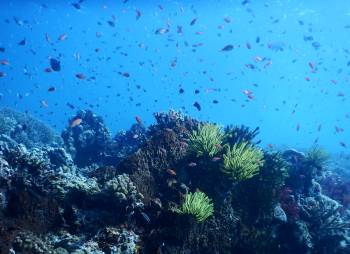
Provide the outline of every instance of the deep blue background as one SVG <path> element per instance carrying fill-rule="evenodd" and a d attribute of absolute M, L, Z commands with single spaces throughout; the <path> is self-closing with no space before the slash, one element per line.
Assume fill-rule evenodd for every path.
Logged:
<path fill-rule="evenodd" d="M 213 121 L 223 124 L 246 124 L 252 127 L 260 126 L 263 147 L 270 143 L 276 146 L 285 145 L 300 148 L 309 147 L 318 138 L 320 144 L 332 152 L 348 151 L 338 143 L 343 142 L 350 146 L 349 120 L 350 115 L 349 90 L 349 80 L 350 4 L 345 1 L 251 1 L 243 6 L 242 1 L 129 1 L 99 1 L 85 0 L 79 11 L 71 5 L 72 1 L 0 1 L 0 19 L 1 29 L 0 46 L 6 49 L 0 56 L 10 62 L 10 66 L 0 65 L 0 71 L 6 73 L 6 77 L 0 77 L 1 106 L 9 106 L 22 111 L 27 110 L 59 131 L 68 124 L 68 120 L 78 108 L 85 109 L 92 106 L 93 111 L 103 117 L 114 134 L 117 130 L 129 128 L 137 114 L 147 125 L 153 122 L 152 112 L 178 108 L 199 119 Z M 61 72 L 45 73 L 50 57 L 60 58 L 62 66 Z M 84 73 L 87 78 L 94 76 L 96 81 L 80 80 L 75 77 L 75 73 Z M 251 101 L 242 93 L 246 89 L 252 91 L 255 98 Z M 160 28 L 168 28 L 170 32 L 159 36 L 154 32 Z M 222 47 L 233 44 L 235 49 L 229 52 L 221 52 Z M 283 51 L 269 49 L 268 44 L 282 45 Z M 192 104 L 197 101 L 203 109 L 198 112 Z M 64 33 L 68 35 L 65 41 L 59 41 L 58 37 Z M 117 72 L 129 72 L 130 78 L 122 76 Z M 48 108 L 40 106 L 42 100 L 48 101 Z M 27 42 L 25 46 L 17 45 L 24 37 Z M 51 86 L 56 87 L 56 91 L 51 93 L 46 90 Z M 141 11 L 141 17 L 136 21 L 136 10 Z M 257 56 L 267 59 L 260 62 L 254 61 Z M 344 132 L 335 132 L 335 126 L 343 128 Z M 115 27 L 111 27 L 107 22 L 113 20 L 114 15 Z M 177 26 L 182 26 L 183 34 L 177 33 Z M 303 36 L 312 36 L 313 40 L 305 41 Z M 46 41 L 45 34 L 50 35 L 51 43 Z M 74 54 L 80 54 L 80 60 L 74 59 Z M 247 68 L 246 64 L 253 64 L 255 69 Z M 309 66 L 310 61 L 314 66 L 315 74 Z M 190 23 L 194 18 L 198 19 L 192 27 Z M 66 103 L 74 105 L 76 109 L 70 109 Z M 170 65 L 176 58 L 176 68 Z M 180 88 L 184 88 L 184 94 L 179 93 Z M 337 96 L 340 92 L 344 93 L 344 97 Z M 299 123 L 300 131 L 295 129 Z M 195 47 L 199 42 L 204 45 Z M 212 100 L 219 100 L 217 105 Z M 256 43 L 257 36 L 261 42 Z M 270 65 L 263 68 L 270 61 Z M 197 88 L 200 92 L 195 94 Z"/>

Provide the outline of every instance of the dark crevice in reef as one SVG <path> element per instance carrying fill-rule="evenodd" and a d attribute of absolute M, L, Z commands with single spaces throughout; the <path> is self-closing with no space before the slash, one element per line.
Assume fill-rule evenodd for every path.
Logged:
<path fill-rule="evenodd" d="M 144 253 L 189 253 L 193 254 L 232 253 L 294 253 L 350 253 L 349 240 L 349 209 L 350 184 L 340 171 L 335 171 L 327 161 L 327 155 L 319 148 L 315 147 L 304 153 L 292 149 L 284 151 L 263 151 L 255 140 L 260 129 L 251 130 L 244 126 L 232 126 L 222 129 L 215 125 L 201 122 L 174 111 L 155 114 L 156 123 L 148 128 L 139 123 L 132 126 L 128 131 L 119 133 L 112 137 L 102 119 L 89 111 L 79 111 L 59 138 L 42 123 L 25 114 L 8 109 L 0 110 L 0 253 L 75 253 L 119 253 L 123 254 Z"/>

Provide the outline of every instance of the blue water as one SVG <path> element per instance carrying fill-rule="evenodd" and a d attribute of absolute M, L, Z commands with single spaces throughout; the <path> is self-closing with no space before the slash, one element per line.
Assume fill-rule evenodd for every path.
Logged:
<path fill-rule="evenodd" d="M 0 65 L 0 72 L 7 74 L 0 79 L 1 106 L 9 106 L 16 109 L 29 112 L 59 131 L 67 126 L 69 117 L 73 116 L 77 110 L 90 108 L 97 114 L 102 116 L 113 133 L 121 129 L 127 129 L 135 120 L 135 116 L 140 116 L 146 124 L 152 124 L 154 112 L 167 110 L 171 108 L 180 110 L 198 119 L 216 122 L 223 125 L 232 124 L 245 124 L 253 127 L 260 126 L 262 145 L 285 146 L 304 148 L 311 146 L 317 138 L 319 144 L 331 152 L 347 152 L 350 146 L 350 131 L 349 75 L 350 7 L 346 1 L 252 1 L 158 1 L 83 1 L 78 9 L 72 5 L 73 1 L 4 1 L 0 2 L 0 20 L 1 28 L 0 47 L 5 47 L 5 52 L 0 52 L 0 58 L 9 61 L 10 65 Z M 48 73 L 43 70 L 50 67 L 49 58 L 60 59 L 61 71 Z M 220 51 L 227 45 L 233 45 L 234 49 L 230 51 Z M 170 30 L 163 34 L 155 34 L 161 28 Z M 193 105 L 196 101 L 201 105 L 200 112 Z M 82 80 L 75 76 L 81 72 L 86 78 Z M 244 89 L 251 95 L 251 99 L 244 93 Z M 47 91 L 52 85 L 56 91 Z M 25 38 L 25 45 L 18 45 Z M 58 41 L 61 35 L 67 38 Z M 348 147 L 340 146 L 343 141 Z"/>

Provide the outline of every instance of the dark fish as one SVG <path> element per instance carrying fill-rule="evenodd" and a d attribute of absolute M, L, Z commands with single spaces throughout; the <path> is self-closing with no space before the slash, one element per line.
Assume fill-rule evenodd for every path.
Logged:
<path fill-rule="evenodd" d="M 17 25 L 22 26 L 24 23 L 22 20 L 16 17 L 13 17 L 14 20 Z"/>
<path fill-rule="evenodd" d="M 201 111 L 201 107 L 199 103 L 197 102 L 196 102 L 192 105 L 197 108 L 198 111 Z"/>
<path fill-rule="evenodd" d="M 227 45 L 220 50 L 220 51 L 224 52 L 225 51 L 230 51 L 234 49 L 234 46 L 230 44 Z"/>
<path fill-rule="evenodd" d="M 5 48 L 4 47 L 0 47 L 0 52 L 3 52 L 1 53 L 5 52 Z"/>
<path fill-rule="evenodd" d="M 19 45 L 24 46 L 26 43 L 26 39 L 21 40 L 18 44 Z"/>
<path fill-rule="evenodd" d="M 303 39 L 305 40 L 303 41 L 313 41 L 314 40 L 313 36 L 308 36 L 304 35 Z"/>
<path fill-rule="evenodd" d="M 81 9 L 81 5 L 78 3 L 72 3 L 72 6 L 76 8 L 77 9 Z"/>
<path fill-rule="evenodd" d="M 320 44 L 320 43 L 315 41 L 315 42 L 312 43 L 312 47 L 316 50 L 318 50 L 321 45 Z"/>
<path fill-rule="evenodd" d="M 260 43 L 260 37 L 259 36 L 257 37 L 256 38 L 255 42 L 258 43 Z"/>
<path fill-rule="evenodd" d="M 342 147 L 346 148 L 348 146 L 343 142 L 339 142 L 339 143 Z"/>
<path fill-rule="evenodd" d="M 190 23 L 190 26 L 192 26 L 196 23 L 197 19 L 198 18 L 194 18 Z"/>
<path fill-rule="evenodd" d="M 48 92 L 53 92 L 57 89 L 56 88 L 52 86 L 48 88 Z"/>
<path fill-rule="evenodd" d="M 76 78 L 81 79 L 79 80 L 83 80 L 87 77 L 82 73 L 79 73 L 75 74 Z"/>
<path fill-rule="evenodd" d="M 71 109 L 75 109 L 75 106 L 69 103 L 66 103 L 67 106 Z"/>
<path fill-rule="evenodd" d="M 141 16 L 141 11 L 137 10 L 136 11 L 136 20 L 138 20 Z"/>
<path fill-rule="evenodd" d="M 107 21 L 108 25 L 112 27 L 115 27 L 115 22 L 113 21 Z"/>
<path fill-rule="evenodd" d="M 200 92 L 197 88 L 195 91 L 195 94 L 199 94 Z"/>
<path fill-rule="evenodd" d="M 182 88 L 180 88 L 179 91 L 180 94 L 183 94 L 184 93 L 184 89 Z"/>
<path fill-rule="evenodd" d="M 120 75 L 125 77 L 128 78 L 130 77 L 130 74 L 127 72 L 118 72 L 119 75 L 120 73 Z"/>
<path fill-rule="evenodd" d="M 220 102 L 217 100 L 213 100 L 214 105 L 215 104 L 218 104 Z"/>
<path fill-rule="evenodd" d="M 231 19 L 229 17 L 225 17 L 224 20 L 226 23 L 230 23 L 231 21 Z"/>
<path fill-rule="evenodd" d="M 59 72 L 61 69 L 60 61 L 54 58 L 51 58 L 50 61 L 50 65 L 53 71 Z"/>
<path fill-rule="evenodd" d="M 182 28 L 183 30 L 182 26 L 177 26 L 177 33 L 182 34 L 183 32 L 183 31 Z"/>
<path fill-rule="evenodd" d="M 165 28 L 160 28 L 156 30 L 155 33 L 155 34 L 159 35 L 164 34 L 169 32 L 169 29 Z"/>

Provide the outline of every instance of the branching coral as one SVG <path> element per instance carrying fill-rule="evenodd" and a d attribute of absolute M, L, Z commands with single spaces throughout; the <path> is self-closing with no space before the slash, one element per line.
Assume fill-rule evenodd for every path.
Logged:
<path fill-rule="evenodd" d="M 203 124 L 198 130 L 193 132 L 190 136 L 189 149 L 190 152 L 195 154 L 199 157 L 212 157 L 216 155 L 220 151 L 221 147 L 221 143 L 223 138 L 223 133 L 222 135 L 221 130 L 218 126 L 211 124 Z"/>
<path fill-rule="evenodd" d="M 300 200 L 301 208 L 301 214 L 300 218 L 305 221 L 308 228 L 314 244 L 315 253 L 321 253 L 321 250 L 327 250 L 323 253 L 330 253 L 329 251 L 333 250 L 338 247 L 337 244 L 341 241 L 345 241 L 350 225 L 348 221 L 343 220 L 339 211 L 341 207 L 339 203 L 326 196 L 322 195 L 319 195 L 315 197 L 307 197 Z"/>
<path fill-rule="evenodd" d="M 259 167 L 263 165 L 264 163 L 262 150 L 248 143 L 244 142 L 244 143 L 235 144 L 233 147 L 227 146 L 227 151 L 224 155 L 224 163 L 223 172 L 233 179 L 240 181 L 248 179 L 256 175 L 259 171 Z"/>
<path fill-rule="evenodd" d="M 199 191 L 194 192 L 196 193 L 187 193 L 180 209 L 178 209 L 175 211 L 181 214 L 186 214 L 193 215 L 199 223 L 203 222 L 214 213 L 214 206 L 211 199 L 204 193 Z"/>

